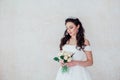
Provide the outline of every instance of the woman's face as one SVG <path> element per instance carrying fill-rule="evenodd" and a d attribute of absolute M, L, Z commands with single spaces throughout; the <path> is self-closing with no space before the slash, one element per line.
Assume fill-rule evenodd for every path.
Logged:
<path fill-rule="evenodd" d="M 78 31 L 79 25 L 77 26 L 72 22 L 67 22 L 66 24 L 66 28 L 69 35 L 72 36 L 76 36 L 76 35 Z"/>

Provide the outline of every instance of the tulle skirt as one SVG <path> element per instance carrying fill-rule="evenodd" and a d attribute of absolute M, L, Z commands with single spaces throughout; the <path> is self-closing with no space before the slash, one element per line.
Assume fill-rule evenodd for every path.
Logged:
<path fill-rule="evenodd" d="M 57 73 L 56 80 L 92 80 L 89 72 L 86 68 L 87 67 L 75 66 L 73 67 L 69 67 L 69 71 L 64 73 L 62 73 L 61 68 L 63 67 L 60 67 Z"/>

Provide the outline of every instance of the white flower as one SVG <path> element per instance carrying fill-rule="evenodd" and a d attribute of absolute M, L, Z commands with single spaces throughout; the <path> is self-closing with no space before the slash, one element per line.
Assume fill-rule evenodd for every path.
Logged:
<path fill-rule="evenodd" d="M 67 62 L 71 62 L 72 60 L 72 58 L 68 58 Z"/>
<path fill-rule="evenodd" d="M 63 55 L 68 55 L 68 53 L 66 52 L 64 52 Z"/>
<path fill-rule="evenodd" d="M 65 55 L 71 55 L 71 53 L 67 52 L 65 52 Z"/>
<path fill-rule="evenodd" d="M 68 54 L 69 57 L 71 57 L 71 54 Z"/>
<path fill-rule="evenodd" d="M 67 54 L 65 57 L 64 55 L 64 59 L 67 60 L 68 58 Z"/>

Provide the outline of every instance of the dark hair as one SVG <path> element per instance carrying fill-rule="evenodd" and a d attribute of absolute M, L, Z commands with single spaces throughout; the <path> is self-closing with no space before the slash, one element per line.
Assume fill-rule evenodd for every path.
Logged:
<path fill-rule="evenodd" d="M 75 24 L 77 27 L 79 25 L 80 26 L 78 30 L 78 32 L 76 36 L 77 42 L 76 48 L 79 47 L 79 50 L 84 49 L 85 44 L 84 46 L 85 39 L 84 36 L 85 31 L 79 19 L 77 18 L 67 18 L 65 21 L 65 26 L 67 22 L 71 22 Z M 64 33 L 64 35 L 62 39 L 61 37 L 60 50 L 62 50 L 62 48 L 71 37 L 67 32 L 67 28 Z"/>

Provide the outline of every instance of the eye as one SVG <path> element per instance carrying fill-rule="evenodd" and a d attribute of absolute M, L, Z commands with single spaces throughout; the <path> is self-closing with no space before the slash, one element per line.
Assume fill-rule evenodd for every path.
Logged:
<path fill-rule="evenodd" d="M 74 27 L 72 26 L 68 27 L 71 29 Z"/>
<path fill-rule="evenodd" d="M 66 30 L 71 29 L 73 29 L 73 26 L 68 26 L 70 27 L 66 27 Z"/>

